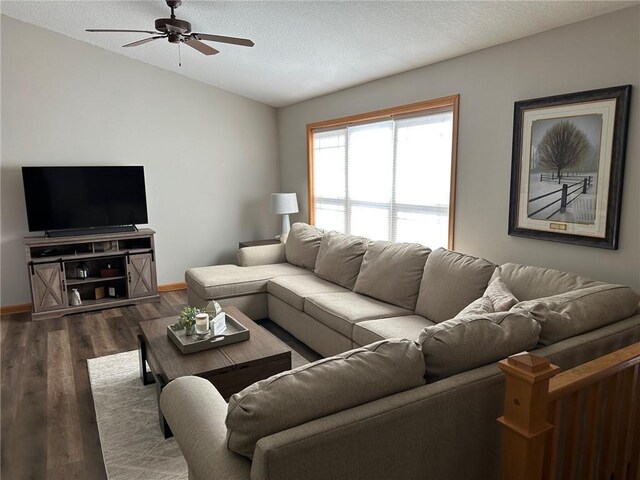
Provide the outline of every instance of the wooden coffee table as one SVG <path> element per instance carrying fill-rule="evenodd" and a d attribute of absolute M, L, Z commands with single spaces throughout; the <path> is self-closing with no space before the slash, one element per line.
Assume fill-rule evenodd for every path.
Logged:
<path fill-rule="evenodd" d="M 278 373 L 291 369 L 291 351 L 288 346 L 264 328 L 259 326 L 235 307 L 227 307 L 223 310 L 250 330 L 250 339 L 236 343 L 191 354 L 182 354 L 177 347 L 167 335 L 166 326 L 177 322 L 177 316 L 139 322 L 139 345 L 140 373 L 143 384 L 156 383 L 158 400 L 162 389 L 170 382 L 178 377 L 192 375 L 210 380 L 225 399 L 257 381 Z M 172 435 L 160 409 L 158 404 L 160 426 L 166 438 Z"/>

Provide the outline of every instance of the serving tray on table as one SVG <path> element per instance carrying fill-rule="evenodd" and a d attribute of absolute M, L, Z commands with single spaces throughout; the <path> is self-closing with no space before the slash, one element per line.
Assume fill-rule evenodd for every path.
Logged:
<path fill-rule="evenodd" d="M 206 336 L 201 336 L 194 334 L 187 337 L 185 329 L 173 330 L 171 325 L 167 325 L 167 334 L 172 340 L 183 354 L 193 353 L 234 343 L 250 339 L 250 331 L 231 316 L 225 313 L 226 330 L 222 334 L 214 335 L 212 329 Z"/>

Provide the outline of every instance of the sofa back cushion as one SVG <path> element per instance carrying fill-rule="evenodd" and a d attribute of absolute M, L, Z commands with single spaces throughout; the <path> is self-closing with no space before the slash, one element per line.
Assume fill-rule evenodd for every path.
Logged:
<path fill-rule="evenodd" d="M 626 286 L 609 284 L 600 284 L 548 297 L 519 302 L 510 310 L 516 312 L 526 312 L 542 324 L 542 330 L 540 336 L 540 344 L 549 345 L 563 340 L 610 324 L 628 317 L 637 312 L 640 298 L 632 289 Z"/>
<path fill-rule="evenodd" d="M 230 450 L 252 459 L 256 442 L 262 438 L 325 416 L 419 386 L 424 384 L 424 363 L 419 346 L 413 341 L 396 339 L 382 341 L 308 364 L 290 371 L 281 373 L 253 384 L 230 398 L 226 420 L 227 430 L 227 445 Z"/>
<path fill-rule="evenodd" d="M 506 263 L 495 269 L 492 279 L 499 276 L 517 298 L 522 301 L 551 296 L 564 293 L 575 290 L 603 284 L 602 282 L 597 282 L 593 280 L 570 273 L 551 269 L 512 263 Z"/>
<path fill-rule="evenodd" d="M 363 237 L 353 236 L 332 231 L 324 235 L 321 242 L 314 270 L 315 274 L 324 279 L 349 289 L 353 290 L 369 240 Z"/>
<path fill-rule="evenodd" d="M 288 263 L 310 270 L 314 270 L 319 248 L 324 234 L 324 230 L 318 228 L 304 223 L 294 223 L 289 232 L 285 246 L 285 256 Z"/>
<path fill-rule="evenodd" d="M 421 280 L 426 260 L 431 250 L 426 247 L 416 243 L 401 243 L 382 241 L 370 243 L 364 255 L 361 268 L 355 284 L 354 291 L 407 309 L 414 310 L 418 295 Z"/>
<path fill-rule="evenodd" d="M 440 248 L 431 253 L 426 262 L 420 287 L 415 312 L 437 323 L 452 318 L 470 303 L 481 296 L 487 287 L 496 265 L 487 260 Z"/>
<path fill-rule="evenodd" d="M 426 367 L 427 382 L 436 381 L 461 372 L 503 359 L 511 355 L 536 346 L 541 328 L 539 323 L 524 312 L 498 312 L 457 318 L 445 321 L 433 326 L 426 327 L 419 335 L 418 342 L 421 346 Z"/>

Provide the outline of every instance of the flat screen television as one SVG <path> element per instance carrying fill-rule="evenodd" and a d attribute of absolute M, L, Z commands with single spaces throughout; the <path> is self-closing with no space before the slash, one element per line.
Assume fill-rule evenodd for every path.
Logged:
<path fill-rule="evenodd" d="M 50 234 L 70 232 L 81 234 L 99 231 L 124 231 L 134 229 L 136 224 L 148 223 L 144 174 L 143 166 L 49 166 L 47 167 L 22 167 L 23 180 L 29 231 L 46 231 Z"/>

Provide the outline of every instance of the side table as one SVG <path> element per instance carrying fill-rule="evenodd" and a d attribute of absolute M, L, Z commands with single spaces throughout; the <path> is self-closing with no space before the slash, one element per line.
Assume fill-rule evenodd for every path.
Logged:
<path fill-rule="evenodd" d="M 239 242 L 239 248 L 241 249 L 247 247 L 262 246 L 267 245 L 278 244 L 281 242 L 277 239 L 263 239 L 265 240 L 261 240 L 245 241 Z"/>

